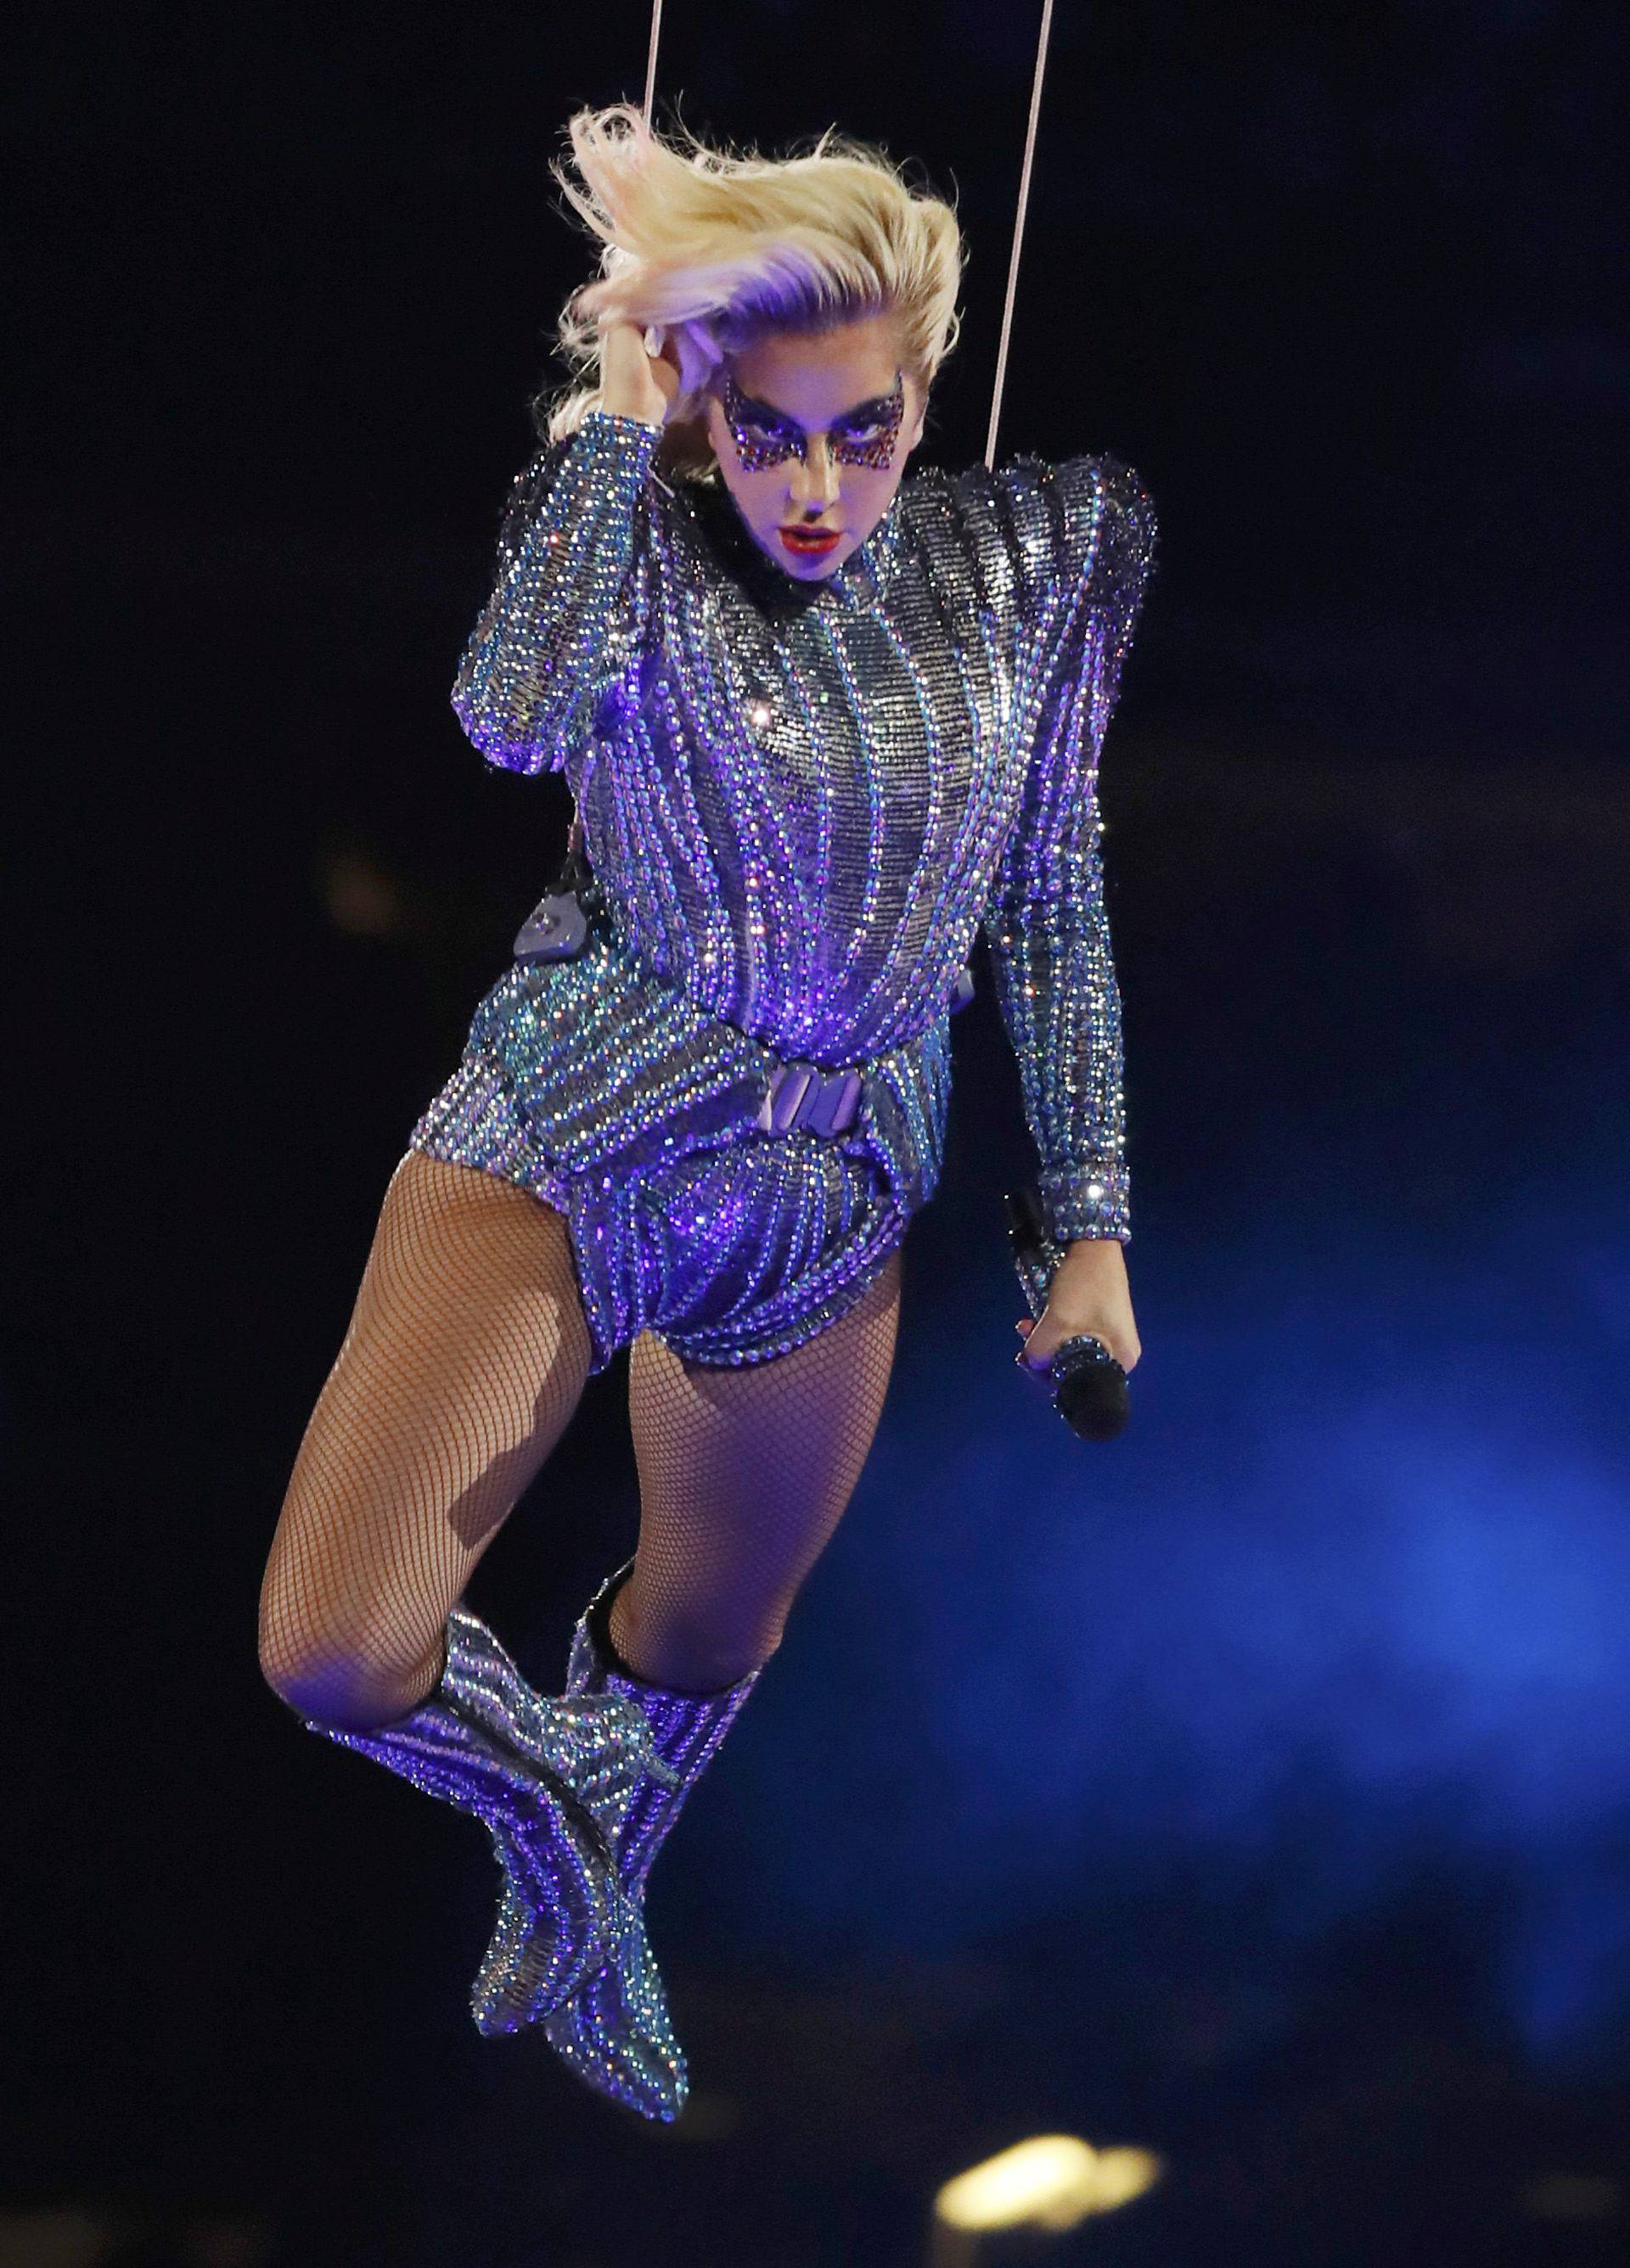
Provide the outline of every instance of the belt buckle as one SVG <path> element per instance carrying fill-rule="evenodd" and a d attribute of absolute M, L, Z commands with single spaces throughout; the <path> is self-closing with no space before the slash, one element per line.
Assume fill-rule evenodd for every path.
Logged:
<path fill-rule="evenodd" d="M 854 1122 L 864 1083 L 861 1073 L 852 1069 L 825 1073 L 815 1064 L 803 1060 L 780 1063 L 771 1074 L 756 1124 L 760 1130 L 778 1135 L 802 1130 L 827 1138 L 845 1130 Z"/>

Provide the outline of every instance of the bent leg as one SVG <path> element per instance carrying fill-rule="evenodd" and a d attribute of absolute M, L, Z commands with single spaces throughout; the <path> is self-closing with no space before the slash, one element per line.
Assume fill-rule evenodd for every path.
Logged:
<path fill-rule="evenodd" d="M 430 1691 L 442 1671 L 444 1625 L 480 1557 L 564 1429 L 579 1401 L 593 1355 L 564 1220 L 556 1210 L 504 1180 L 409 1152 L 391 1180 L 348 1332 L 302 1440 L 267 1566 L 261 1600 L 261 1659 L 269 1683 L 299 1713 L 360 1731 L 406 1714 Z"/>
<path fill-rule="evenodd" d="M 776 1648 L 794 1598 L 835 1529 L 861 1472 L 881 1417 L 896 1342 L 902 1263 L 897 1250 L 853 1307 L 808 1343 L 783 1356 L 737 1368 L 688 1363 L 653 1334 L 636 1338 L 631 1353 L 630 1408 L 641 1489 L 640 1533 L 633 1574 L 617 1594 L 612 1614 L 611 1641 L 637 1675 L 677 1691 L 714 1692 L 761 1665 Z"/>

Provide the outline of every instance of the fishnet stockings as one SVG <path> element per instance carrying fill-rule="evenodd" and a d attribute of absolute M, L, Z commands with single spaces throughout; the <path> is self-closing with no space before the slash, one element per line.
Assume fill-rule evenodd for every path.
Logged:
<path fill-rule="evenodd" d="M 565 1427 L 586 1379 L 591 1351 L 564 1221 L 558 1212 L 501 1179 L 409 1152 L 390 1182 L 348 1333 L 302 1440 L 266 1572 L 261 1602 L 261 1659 L 270 1683 L 301 1713 L 361 1730 L 389 1721 L 415 1707 L 440 1677 L 445 1622 L 483 1553 Z"/>
<path fill-rule="evenodd" d="M 642 1334 L 631 1349 L 630 1410 L 640 1480 L 640 1534 L 633 1574 L 614 1601 L 610 1631 L 617 1652 L 639 1677 L 682 1691 L 715 1691 L 761 1664 L 778 1646 L 788 1611 L 848 1504 L 876 1432 L 893 1363 L 899 1306 L 902 1257 L 897 1250 L 852 1310 L 791 1353 L 737 1369 L 686 1364 L 660 1337 Z"/>
<path fill-rule="evenodd" d="M 301 1443 L 262 1587 L 261 1656 L 269 1682 L 300 1713 L 360 1730 L 406 1715 L 439 1681 L 446 1616 L 506 1515 L 544 1462 L 578 1404 L 592 1353 L 564 1222 L 556 1210 L 500 1179 L 409 1152 L 391 1181 L 347 1336 Z M 793 1354 L 735 1370 L 687 1364 L 651 1334 L 636 1340 L 631 1357 L 631 1410 L 641 1485 L 641 1528 L 634 1574 L 616 1599 L 613 1639 L 636 1675 L 686 1691 L 730 1683 L 773 1652 L 792 1602 L 847 1504 L 875 1432 L 893 1360 L 901 1276 L 897 1252 L 854 1309 Z"/>

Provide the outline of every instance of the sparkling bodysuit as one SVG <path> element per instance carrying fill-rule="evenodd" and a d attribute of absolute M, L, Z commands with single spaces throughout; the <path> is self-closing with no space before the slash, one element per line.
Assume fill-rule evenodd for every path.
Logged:
<path fill-rule="evenodd" d="M 948 1001 L 981 926 L 1019 1069 L 1046 1221 L 1058 1240 L 1128 1235 L 1119 1003 L 1103 904 L 1095 768 L 1155 545 L 1154 508 L 1134 472 L 1109 456 L 911 476 L 869 539 L 827 579 L 795 580 L 760 553 L 722 489 L 659 477 L 653 426 L 592 412 L 578 434 L 542 452 L 514 485 L 494 591 L 464 653 L 453 702 L 471 741 L 498 766 L 566 774 L 608 919 L 581 959 L 509 972 L 478 1009 L 463 1064 L 415 1131 L 415 1146 L 515 1178 L 568 1210 L 600 1365 L 638 1328 L 660 1329 L 696 1359 L 742 1362 L 796 1344 L 858 1296 L 937 1183 L 949 1086 Z M 766 1075 L 788 1058 L 865 1074 L 859 1123 L 845 1138 L 755 1130 Z"/>

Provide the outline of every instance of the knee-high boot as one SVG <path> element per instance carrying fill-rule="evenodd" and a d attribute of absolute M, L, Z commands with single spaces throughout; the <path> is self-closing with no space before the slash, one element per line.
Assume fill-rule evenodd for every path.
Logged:
<path fill-rule="evenodd" d="M 568 1666 L 567 1698 L 582 1703 L 596 1698 L 637 1705 L 649 1730 L 651 1750 L 616 1830 L 612 1850 L 624 1903 L 612 1926 L 608 1958 L 577 1994 L 544 2019 L 545 2036 L 571 2068 L 594 2088 L 648 2117 L 667 2121 L 677 2117 L 688 2092 L 686 2067 L 642 1921 L 644 1891 L 653 1863 L 696 1783 L 711 1762 L 761 1674 L 757 1670 L 719 1692 L 699 1695 L 673 1691 L 637 1678 L 617 1657 L 608 1632 L 611 1602 L 631 1571 L 631 1562 L 605 1583 L 578 1624 Z"/>
<path fill-rule="evenodd" d="M 455 1607 L 446 1626 L 446 1664 L 437 1687 L 411 1713 L 391 1725 L 360 1733 L 307 1719 L 308 1728 L 371 1758 L 483 1822 L 491 1835 L 504 1877 L 498 1926 L 471 1992 L 471 2014 L 484 2034 L 509 2033 L 550 2014 L 601 1970 L 625 1933 L 627 1900 L 615 1859 L 618 1828 L 655 1759 L 648 1719 L 626 1696 L 605 1691 L 546 1701 L 533 1691 L 490 1630 L 468 1610 Z"/>

